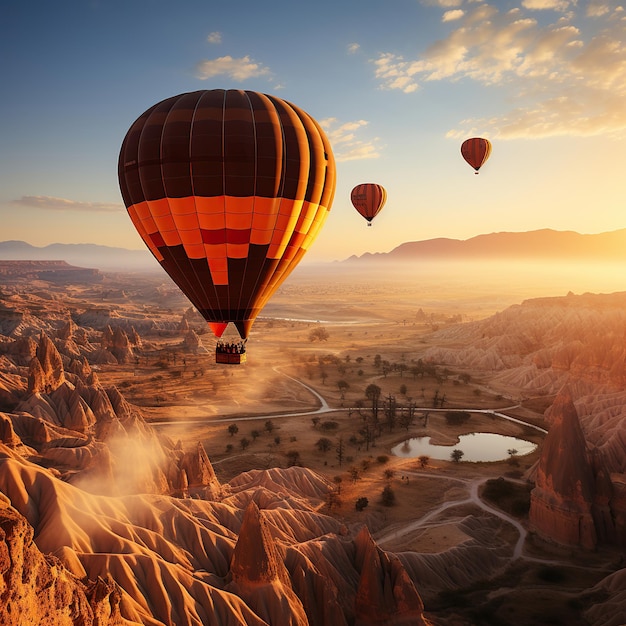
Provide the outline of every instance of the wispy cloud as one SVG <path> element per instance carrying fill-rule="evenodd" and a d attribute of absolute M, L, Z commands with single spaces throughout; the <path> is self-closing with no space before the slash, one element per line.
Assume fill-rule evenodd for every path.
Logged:
<path fill-rule="evenodd" d="M 444 12 L 444 20 L 453 27 L 446 37 L 434 43 L 418 59 L 408 60 L 392 52 L 381 53 L 373 62 L 381 88 L 411 93 L 431 81 L 446 81 L 452 83 L 462 80 L 471 80 L 494 89 L 502 89 L 509 99 L 514 98 L 519 106 L 498 118 L 463 120 L 450 132 L 450 136 L 462 136 L 477 127 L 493 136 L 513 138 L 626 132 L 626 108 L 623 104 L 626 93 L 626 47 L 624 10 L 610 1 L 592 0 L 584 16 L 573 14 L 577 3 L 566 0 L 523 0 L 522 6 L 505 11 L 488 4 L 466 4 L 467 11 L 454 20 L 445 17 L 451 13 L 457 15 L 462 10 L 452 9 Z M 536 15 L 546 16 L 545 10 L 560 12 L 552 23 L 539 23 Z M 594 20 L 594 35 L 589 35 L 586 20 Z M 448 9 L 452 4 L 439 2 L 438 6 Z"/>
<path fill-rule="evenodd" d="M 327 118 L 319 122 L 326 133 L 332 146 L 336 161 L 341 162 L 353 160 L 376 158 L 380 156 L 377 139 L 369 140 L 363 140 L 358 137 L 358 131 L 367 126 L 368 122 L 364 120 L 340 123 L 336 118 Z"/>
<path fill-rule="evenodd" d="M 460 19 L 465 15 L 465 11 L 458 9 L 450 10 L 445 12 L 442 17 L 442 22 L 448 22 Z"/>
<path fill-rule="evenodd" d="M 213 44 L 220 44 L 222 41 L 222 35 L 219 31 L 215 31 L 208 34 L 207 38 L 207 42 Z"/>
<path fill-rule="evenodd" d="M 524 8 L 532 10 L 550 10 L 563 12 L 569 9 L 576 2 L 571 2 L 568 0 L 523 0 L 522 5 Z"/>
<path fill-rule="evenodd" d="M 205 60 L 198 63 L 197 68 L 197 78 L 204 80 L 221 75 L 225 75 L 237 81 L 243 81 L 250 78 L 269 75 L 271 70 L 247 56 L 239 58 L 234 58 L 231 56 L 225 56 L 210 60 Z"/>
<path fill-rule="evenodd" d="M 349 54 L 353 54 L 357 52 L 360 48 L 360 44 L 356 43 L 351 43 L 347 45 L 347 50 Z"/>
<path fill-rule="evenodd" d="M 106 212 L 119 212 L 124 210 L 123 204 L 113 203 L 83 202 L 62 198 L 47 196 L 23 196 L 20 198 L 12 201 L 12 204 L 28 208 L 33 208 L 54 211 Z"/>

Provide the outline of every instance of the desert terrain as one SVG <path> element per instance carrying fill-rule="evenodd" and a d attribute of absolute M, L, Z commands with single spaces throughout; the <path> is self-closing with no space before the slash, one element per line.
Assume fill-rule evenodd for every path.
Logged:
<path fill-rule="evenodd" d="M 500 276 L 491 266 L 441 265 L 409 270 L 304 266 L 280 289 L 252 329 L 245 366 L 216 365 L 214 341 L 202 319 L 163 274 L 79 274 L 36 273 L 42 268 L 7 269 L 2 278 L 0 320 L 3 410 L 13 425 L 12 446 L 4 437 L 3 459 L 22 465 L 3 478 L 1 489 L 7 501 L 31 522 L 39 551 L 52 554 L 77 579 L 94 582 L 94 573 L 124 590 L 109 623 L 394 624 L 424 623 L 443 624 L 622 624 L 626 619 L 623 560 L 626 547 L 623 504 L 624 448 L 624 294 L 588 295 L 591 273 L 533 267 Z M 587 445 L 597 451 L 593 476 L 610 475 L 611 495 L 605 503 L 616 527 L 593 535 L 593 545 L 579 545 L 569 536 L 551 536 L 547 500 L 568 500 L 556 491 L 532 502 L 531 492 L 551 470 L 541 461 L 543 447 L 561 405 L 575 407 Z M 121 551 L 144 553 L 135 546 L 143 524 L 154 529 L 155 492 L 173 499 L 186 520 L 212 518 L 210 538 L 200 535 L 201 549 L 216 568 L 191 563 L 177 583 L 158 592 L 131 567 L 97 557 L 114 549 L 77 539 L 82 533 L 70 510 L 81 506 L 70 486 L 88 493 L 82 506 L 109 529 L 126 524 Z M 110 435 L 94 424 L 71 427 L 55 414 L 65 442 L 38 448 L 28 438 L 23 415 L 47 420 L 41 402 L 62 383 L 35 383 L 26 337 L 44 354 L 42 333 L 54 340 L 67 381 L 80 390 L 67 356 L 70 338 L 90 382 L 106 391 L 132 445 L 114 448 Z M 283 600 L 258 600 L 237 562 L 237 536 L 256 523 L 278 543 L 292 584 L 282 583 Z M 154 477 L 156 440 L 173 455 L 201 448 L 208 458 L 203 490 L 195 490 L 189 469 L 155 487 L 138 468 L 145 465 Z M 459 437 L 473 433 L 496 433 L 536 444 L 534 451 L 520 456 L 513 445 L 498 461 L 465 461 Z M 70 527 L 58 543 L 17 497 L 35 482 L 51 481 L 48 500 L 69 509 L 58 518 Z M 394 598 L 387 613 L 367 614 L 379 599 L 359 554 L 372 554 L 372 545 L 406 602 Z M 100 456 L 71 465 L 58 449 L 70 449 L 68 430 L 78 432 L 82 449 L 107 440 L 113 460 L 111 473 L 99 471 Z M 356 598 L 356 610 L 335 599 L 343 614 L 321 614 L 319 604 L 329 591 L 312 593 L 311 576 L 334 581 L 334 592 Z M 419 436 L 444 447 L 443 458 L 395 456 L 391 449 Z M 101 497 L 140 497 L 146 513 L 115 510 L 104 513 Z M 354 540 L 358 576 L 335 554 L 337 537 Z M 291 545 L 308 563 L 309 592 L 296 583 Z M 209 602 L 179 589 L 206 582 L 215 617 L 201 617 Z M 169 547 L 150 545 L 150 554 L 183 568 Z M 280 602 L 305 609 L 281 623 Z M 162 531 L 169 543 L 191 550 L 176 534 Z M 310 554 L 316 541 L 325 555 L 324 566 Z M 421 597 L 423 610 L 407 600 L 409 587 Z M 229 531 L 221 507 L 234 507 Z M 267 517 L 270 530 L 258 521 L 259 509 Z M 39 356 L 45 380 L 54 379 Z M 591 341 L 594 358 L 589 358 L 585 342 Z M 619 292 L 606 277 L 607 292 Z"/>

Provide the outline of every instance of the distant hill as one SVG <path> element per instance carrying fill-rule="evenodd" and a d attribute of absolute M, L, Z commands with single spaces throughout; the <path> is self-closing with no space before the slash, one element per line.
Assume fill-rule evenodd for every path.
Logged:
<path fill-rule="evenodd" d="M 466 240 L 440 238 L 404 243 L 387 253 L 366 253 L 360 256 L 351 256 L 346 262 L 363 261 L 410 261 L 414 259 L 429 258 L 443 260 L 480 260 L 497 259 L 520 260 L 580 260 L 619 261 L 626 260 L 626 229 L 596 234 L 582 234 L 572 231 L 557 231 L 548 229 L 526 232 L 503 232 L 480 235 Z"/>
<path fill-rule="evenodd" d="M 53 244 L 43 247 L 33 246 L 23 241 L 5 241 L 0 243 L 0 260 L 43 260 L 47 261 L 58 260 L 66 261 L 70 265 L 86 268 L 94 268 L 106 271 L 143 271 L 158 270 L 160 266 L 148 250 L 135 250 L 92 244 Z"/>

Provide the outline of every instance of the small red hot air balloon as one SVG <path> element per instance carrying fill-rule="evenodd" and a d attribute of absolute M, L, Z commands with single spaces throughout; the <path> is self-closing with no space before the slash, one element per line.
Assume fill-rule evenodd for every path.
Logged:
<path fill-rule="evenodd" d="M 368 222 L 369 227 L 373 219 L 382 209 L 387 199 L 387 192 L 383 186 L 375 183 L 364 183 L 356 186 L 351 193 L 351 201 L 355 208 Z"/>
<path fill-rule="evenodd" d="M 471 138 L 464 141 L 461 146 L 461 153 L 466 162 L 475 169 L 475 174 L 478 174 L 480 169 L 489 158 L 492 148 L 491 142 L 489 140 L 482 138 Z"/>
<path fill-rule="evenodd" d="M 122 195 L 132 221 L 147 247 L 208 323 L 218 338 L 232 321 L 244 343 L 259 312 L 305 254 L 326 220 L 336 188 L 335 163 L 330 143 L 318 123 L 300 108 L 279 98 L 252 91 L 215 89 L 184 93 L 159 102 L 142 114 L 132 125 L 122 143 L 117 171 Z"/>

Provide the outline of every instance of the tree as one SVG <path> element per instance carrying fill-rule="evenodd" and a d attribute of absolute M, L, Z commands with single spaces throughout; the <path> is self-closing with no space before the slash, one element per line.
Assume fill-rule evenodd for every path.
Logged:
<path fill-rule="evenodd" d="M 355 509 L 360 512 L 364 510 L 368 505 L 369 501 L 367 497 L 359 497 L 356 501 L 355 505 Z"/>
<path fill-rule="evenodd" d="M 340 380 L 337 382 L 337 386 L 340 392 L 344 393 L 350 386 L 349 383 L 344 380 Z"/>
<path fill-rule="evenodd" d="M 254 430 L 251 431 L 251 435 L 254 441 L 255 440 L 261 435 L 259 434 L 261 434 L 259 430 L 254 429 Z"/>
<path fill-rule="evenodd" d="M 229 434 L 230 432 L 231 437 L 238 433 L 239 429 L 237 425 L 233 423 L 234 424 L 229 425 L 228 430 Z"/>
<path fill-rule="evenodd" d="M 458 449 L 454 449 L 451 453 L 451 460 L 456 463 L 459 463 L 463 456 L 464 456 L 464 452 L 462 450 Z"/>
<path fill-rule="evenodd" d="M 382 389 L 377 385 L 372 383 L 366 388 L 365 393 L 366 398 L 372 402 L 372 412 L 375 420 L 379 419 L 378 418 L 378 405 Z"/>
<path fill-rule="evenodd" d="M 301 466 L 300 456 L 300 452 L 297 450 L 289 450 L 286 454 L 288 461 L 288 467 L 297 466 Z"/>
<path fill-rule="evenodd" d="M 342 465 L 344 457 L 345 447 L 343 440 L 343 437 L 340 436 L 338 440 L 336 450 L 337 458 L 340 468 Z"/>
<path fill-rule="evenodd" d="M 240 442 L 241 448 L 245 450 L 250 444 L 251 443 L 250 440 L 244 437 L 245 438 L 242 438 Z"/>
<path fill-rule="evenodd" d="M 332 441 L 326 437 L 322 437 L 315 444 L 319 451 L 322 452 L 326 453 L 327 452 L 331 449 L 332 445 Z"/>
<path fill-rule="evenodd" d="M 390 485 L 386 485 L 382 492 L 381 497 L 382 504 L 389 507 L 395 504 L 395 493 Z"/>
<path fill-rule="evenodd" d="M 321 342 L 323 341 L 327 341 L 329 337 L 329 333 L 325 328 L 321 326 L 317 326 L 316 328 L 312 329 L 309 335 L 309 341 L 313 343 L 317 341 Z"/>
<path fill-rule="evenodd" d="M 273 431 L 275 427 L 273 422 L 271 421 L 273 420 L 267 420 L 265 423 L 264 427 L 267 432 L 271 434 Z"/>
<path fill-rule="evenodd" d="M 360 472 L 358 468 L 354 466 L 352 466 L 349 471 L 350 476 L 353 483 L 356 483 L 358 479 L 359 480 L 361 476 Z"/>
<path fill-rule="evenodd" d="M 430 459 L 431 458 L 427 455 L 420 455 L 418 458 L 420 464 L 420 468 L 424 469 L 429 463 Z"/>

